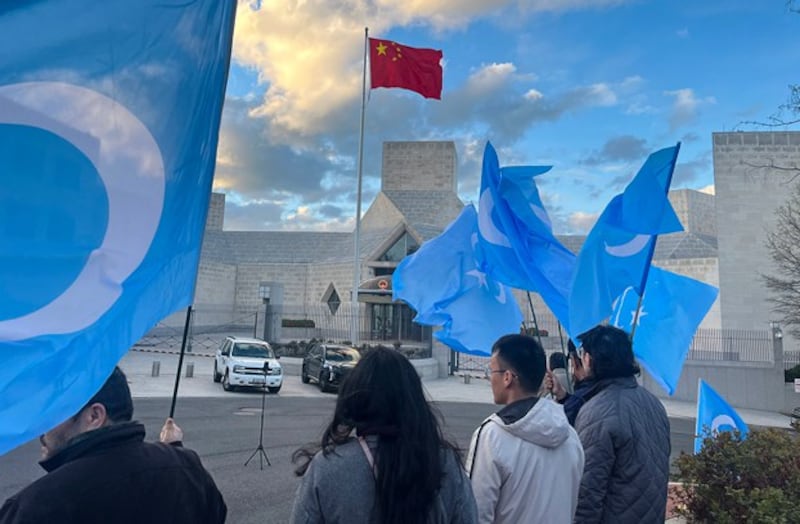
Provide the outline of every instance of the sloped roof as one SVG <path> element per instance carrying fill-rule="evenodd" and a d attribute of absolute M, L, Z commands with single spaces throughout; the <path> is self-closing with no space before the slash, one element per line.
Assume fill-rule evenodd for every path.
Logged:
<path fill-rule="evenodd" d="M 250 263 L 279 263 L 312 262 L 338 255 L 348 245 L 352 245 L 352 233 L 300 231 L 205 231 L 202 255 L 204 260 L 233 264 Z M 350 247 L 348 253 L 352 254 L 352 247 Z"/>
<path fill-rule="evenodd" d="M 427 241 L 440 232 L 457 217 L 464 205 L 455 192 L 449 191 L 386 190 L 382 193 L 393 203 L 409 225 Z M 428 237 L 433 231 L 437 232 Z"/>
<path fill-rule="evenodd" d="M 659 236 L 656 244 L 656 248 L 653 258 L 655 260 L 713 258 L 717 257 L 717 241 L 716 237 L 688 232 L 679 232 L 666 235 Z M 577 255 L 582 247 L 587 237 L 586 235 L 558 235 L 557 237 L 566 248 Z"/>

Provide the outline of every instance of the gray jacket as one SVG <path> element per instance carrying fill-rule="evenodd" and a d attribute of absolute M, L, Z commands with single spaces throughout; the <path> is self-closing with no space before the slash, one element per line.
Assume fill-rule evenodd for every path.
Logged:
<path fill-rule="evenodd" d="M 663 523 L 665 519 L 668 483 L 670 447 L 670 428 L 666 412 L 660 401 L 637 383 L 634 377 L 599 380 L 577 416 L 576 427 L 585 452 L 585 463 L 575 519 L 576 523 L 612 522 L 617 523 Z"/>
<path fill-rule="evenodd" d="M 376 522 L 372 516 L 375 492 L 375 479 L 366 457 L 357 440 L 353 440 L 337 447 L 335 451 L 325 456 L 320 452 L 315 455 L 298 488 L 290 522 L 294 524 L 338 523 L 345 524 L 372 524 Z M 477 522 L 477 510 L 469 479 L 453 452 L 443 451 L 444 477 L 433 511 L 426 524 L 473 524 Z M 366 437 L 370 447 L 374 452 L 377 442 L 375 437 Z"/>

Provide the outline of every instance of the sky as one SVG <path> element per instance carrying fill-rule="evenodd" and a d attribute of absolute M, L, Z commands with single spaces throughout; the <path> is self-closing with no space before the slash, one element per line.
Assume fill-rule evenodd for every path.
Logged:
<path fill-rule="evenodd" d="M 516 0 L 248 0 L 239 2 L 226 98 L 221 127 L 214 189 L 227 194 L 225 229 L 351 231 L 354 226 L 365 26 L 371 37 L 392 40 L 404 45 L 443 50 L 443 91 L 441 101 L 426 99 L 411 91 L 381 88 L 368 91 L 365 120 L 363 213 L 380 190 L 381 151 L 383 141 L 449 140 L 456 144 L 458 191 L 462 201 L 477 203 L 482 155 L 487 140 L 496 147 L 501 165 L 553 165 L 552 171 L 536 179 L 556 234 L 586 234 L 608 201 L 622 190 L 651 152 L 678 142 L 682 144 L 672 186 L 713 192 L 712 132 L 767 129 L 747 122 L 766 122 L 787 99 L 789 83 L 798 83 L 800 13 L 789 12 L 786 0 Z"/>

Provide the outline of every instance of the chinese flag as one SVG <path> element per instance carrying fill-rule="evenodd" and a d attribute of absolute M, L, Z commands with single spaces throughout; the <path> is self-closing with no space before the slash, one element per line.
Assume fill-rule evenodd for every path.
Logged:
<path fill-rule="evenodd" d="M 443 55 L 440 50 L 417 48 L 405 46 L 392 41 L 369 38 L 370 52 L 371 87 L 401 88 L 414 91 L 427 98 L 441 99 L 442 81 L 442 68 L 440 64 Z"/>

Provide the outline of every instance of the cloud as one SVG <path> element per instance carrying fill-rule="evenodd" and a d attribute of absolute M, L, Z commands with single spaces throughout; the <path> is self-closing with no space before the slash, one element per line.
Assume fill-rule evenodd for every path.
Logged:
<path fill-rule="evenodd" d="M 672 108 L 672 112 L 669 121 L 671 131 L 690 123 L 696 119 L 699 109 L 703 106 L 717 103 L 714 97 L 697 98 L 693 90 L 689 88 L 682 89 L 664 92 L 665 95 L 674 97 L 674 102 Z"/>
<path fill-rule="evenodd" d="M 599 217 L 599 213 L 590 213 L 579 211 L 570 214 L 568 218 L 568 222 L 574 234 L 585 234 L 589 232 Z"/>
<path fill-rule="evenodd" d="M 681 162 L 679 157 L 678 163 L 676 164 L 671 186 L 673 188 L 686 187 L 699 180 L 703 180 L 705 175 L 713 171 L 713 163 L 711 150 L 706 150 L 698 156 L 693 159 L 686 162 Z"/>
<path fill-rule="evenodd" d="M 700 192 L 712 195 L 715 195 L 715 186 L 716 185 L 713 184 L 706 186 L 699 189 Z"/>
<path fill-rule="evenodd" d="M 607 163 L 624 161 L 625 162 L 641 160 L 649 153 L 646 140 L 629 135 L 624 135 L 612 138 L 606 142 L 600 151 L 595 151 L 582 162 L 587 165 L 597 165 Z"/>

